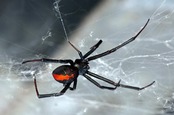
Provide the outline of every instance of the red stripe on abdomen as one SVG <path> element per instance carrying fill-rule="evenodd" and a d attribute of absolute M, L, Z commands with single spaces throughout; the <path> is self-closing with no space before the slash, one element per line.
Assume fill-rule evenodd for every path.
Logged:
<path fill-rule="evenodd" d="M 68 75 L 57 74 L 53 74 L 54 79 L 58 81 L 70 80 L 70 79 L 74 78 L 74 74 Z"/>

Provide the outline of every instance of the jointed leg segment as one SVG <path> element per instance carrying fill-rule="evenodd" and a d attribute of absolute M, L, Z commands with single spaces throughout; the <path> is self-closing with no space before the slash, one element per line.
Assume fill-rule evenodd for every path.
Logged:
<path fill-rule="evenodd" d="M 117 88 L 117 87 L 121 87 L 126 88 L 137 90 L 142 90 L 154 84 L 156 82 L 154 81 L 151 83 L 143 87 L 138 87 L 134 86 L 126 85 L 120 83 L 121 81 L 120 79 L 118 83 L 117 83 L 113 81 L 101 76 L 96 74 L 89 71 L 86 72 L 88 73 L 83 76 L 86 78 L 94 84 L 99 87 L 103 89 L 110 89 L 111 90 L 112 89 L 113 90 Z M 102 86 L 97 82 L 93 79 L 91 78 L 92 77 L 99 79 L 112 85 L 116 87 L 112 87 Z M 90 77 L 88 76 L 88 75 L 92 76 Z"/>
<path fill-rule="evenodd" d="M 86 74 L 82 75 L 91 82 L 98 87 L 102 89 L 114 90 L 119 86 L 120 80 L 118 84 L 113 87 L 105 86 L 101 85 L 93 79 L 87 75 Z"/>
<path fill-rule="evenodd" d="M 74 79 L 73 83 L 73 87 L 69 87 L 70 90 L 75 90 L 77 85 L 77 79 L 78 78 Z"/>
<path fill-rule="evenodd" d="M 38 59 L 28 60 L 21 63 L 24 64 L 30 62 L 40 62 L 53 63 L 68 63 L 73 64 L 73 61 L 69 59 L 67 60 L 59 60 L 53 59 L 41 58 L 43 59 Z"/>
<path fill-rule="evenodd" d="M 34 84 L 37 96 L 39 97 L 37 98 L 41 98 L 52 97 L 60 96 L 64 94 L 70 86 L 71 83 L 66 84 L 64 88 L 58 93 L 42 94 L 40 94 L 38 90 L 36 81 L 36 77 L 34 77 Z"/>
<path fill-rule="evenodd" d="M 102 42 L 102 40 L 99 40 L 97 44 L 96 44 L 89 49 L 91 50 L 87 52 L 83 57 L 83 59 L 84 59 L 93 53 L 99 46 Z"/>
<path fill-rule="evenodd" d="M 135 40 L 138 36 L 145 28 L 150 20 L 149 18 L 148 21 L 146 23 L 137 34 L 126 41 L 119 45 L 115 47 L 110 50 L 108 50 L 104 52 L 97 55 L 92 56 L 86 59 L 89 61 L 94 60 L 98 58 L 102 57 L 114 52 L 124 46 Z"/>
<path fill-rule="evenodd" d="M 99 46 L 102 42 L 102 40 L 99 40 L 99 42 L 90 48 L 90 52 L 89 50 L 84 56 L 81 51 L 76 48 L 70 41 L 68 41 L 71 46 L 77 51 L 81 59 L 84 59 L 94 52 Z"/>
<path fill-rule="evenodd" d="M 81 59 L 83 59 L 83 55 L 81 51 L 76 48 L 69 40 L 68 42 L 78 53 Z"/>

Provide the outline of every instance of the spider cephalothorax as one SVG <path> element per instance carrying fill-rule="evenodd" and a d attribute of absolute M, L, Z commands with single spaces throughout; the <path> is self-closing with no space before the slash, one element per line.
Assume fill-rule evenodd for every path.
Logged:
<path fill-rule="evenodd" d="M 42 58 L 44 59 L 37 59 L 24 61 L 23 64 L 25 63 L 32 62 L 37 62 L 39 61 L 44 62 L 57 63 L 61 63 L 66 64 L 64 63 L 69 63 L 69 65 L 63 65 L 58 67 L 54 70 L 52 74 L 55 80 L 61 83 L 63 83 L 64 87 L 59 93 L 41 94 L 39 93 L 36 82 L 36 78 L 34 76 L 34 82 L 37 95 L 40 98 L 42 98 L 54 96 L 59 96 L 63 94 L 67 91 L 67 89 L 73 90 L 76 89 L 77 83 L 77 79 L 79 75 L 81 75 L 98 87 L 102 89 L 114 90 L 118 87 L 122 87 L 137 90 L 141 90 L 146 88 L 152 85 L 155 81 L 141 88 L 133 86 L 121 84 L 121 80 L 120 80 L 117 82 L 115 82 L 106 78 L 89 71 L 90 66 L 89 68 L 88 62 L 102 57 L 107 55 L 116 51 L 122 47 L 128 44 L 136 39 L 138 35 L 142 32 L 147 25 L 149 21 L 149 18 L 148 20 L 141 30 L 134 36 L 129 39 L 121 44 L 111 49 L 97 55 L 91 56 L 90 56 L 99 46 L 102 42 L 102 40 L 101 39 L 98 43 L 91 47 L 89 51 L 84 55 L 82 55 L 81 51 L 80 51 L 69 41 L 68 41 L 71 46 L 77 51 L 80 57 L 80 59 L 76 59 L 75 61 L 70 60 L 72 59 L 64 60 L 48 59 Z M 112 86 L 105 86 L 101 85 L 96 81 L 92 78 L 92 77 L 96 78 L 105 82 L 111 85 Z M 71 83 L 73 83 L 73 87 L 70 87 Z"/>
<path fill-rule="evenodd" d="M 88 61 L 80 59 L 76 59 L 74 65 L 74 66 L 78 68 L 79 72 L 79 75 L 82 75 L 86 73 L 90 68 L 88 64 L 89 64 Z"/>

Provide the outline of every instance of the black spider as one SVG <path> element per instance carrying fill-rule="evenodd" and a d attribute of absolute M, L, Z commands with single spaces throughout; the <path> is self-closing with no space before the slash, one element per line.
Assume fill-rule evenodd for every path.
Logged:
<path fill-rule="evenodd" d="M 72 59 L 64 60 L 46 59 L 45 58 L 41 59 L 28 60 L 23 62 L 23 64 L 29 62 L 36 62 L 40 61 L 42 62 L 61 63 L 69 63 L 69 65 L 63 65 L 59 67 L 56 68 L 52 73 L 53 76 L 55 80 L 61 83 L 63 83 L 64 87 L 59 93 L 41 94 L 39 93 L 36 82 L 36 78 L 34 76 L 34 82 L 35 88 L 38 98 L 42 98 L 54 96 L 59 96 L 64 94 L 67 90 L 67 89 L 74 90 L 76 89 L 77 83 L 77 79 L 79 75 L 81 75 L 98 87 L 102 89 L 114 90 L 118 87 L 130 88 L 131 89 L 137 90 L 141 90 L 146 88 L 152 85 L 155 81 L 141 88 L 133 86 L 121 84 L 121 80 L 117 83 L 113 81 L 101 76 L 96 74 L 89 71 L 90 66 L 89 68 L 88 62 L 96 59 L 107 55 L 116 51 L 120 48 L 135 40 L 137 37 L 144 29 L 147 25 L 150 19 L 148 19 L 148 20 L 144 26 L 142 28 L 136 35 L 119 45 L 111 49 L 97 55 L 96 55 L 89 57 L 88 56 L 92 54 L 99 46 L 102 42 L 102 40 L 101 39 L 98 43 L 91 47 L 91 49 L 84 55 L 82 55 L 81 51 L 80 51 L 69 41 L 68 41 L 71 46 L 77 51 L 80 57 L 80 59 L 76 59 L 75 61 L 70 60 Z M 92 78 L 90 77 L 93 77 L 108 83 L 108 84 L 112 85 L 112 87 L 100 85 L 99 83 Z M 70 87 L 70 86 L 72 82 L 74 86 Z"/>

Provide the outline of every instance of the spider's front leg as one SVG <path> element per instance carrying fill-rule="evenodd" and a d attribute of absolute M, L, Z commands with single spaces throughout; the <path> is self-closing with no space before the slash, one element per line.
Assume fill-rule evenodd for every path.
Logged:
<path fill-rule="evenodd" d="M 134 41 L 140 34 L 145 28 L 149 22 L 150 20 L 149 18 L 143 27 L 142 27 L 136 35 L 130 38 L 124 42 L 117 46 L 111 49 L 99 54 L 92 56 L 86 59 L 89 61 L 97 59 L 112 53 L 116 51 L 122 47 Z"/>
<path fill-rule="evenodd" d="M 84 59 L 93 53 L 99 46 L 102 42 L 102 40 L 99 40 L 97 44 L 96 44 L 89 49 L 91 50 L 87 52 L 83 57 Z"/>

